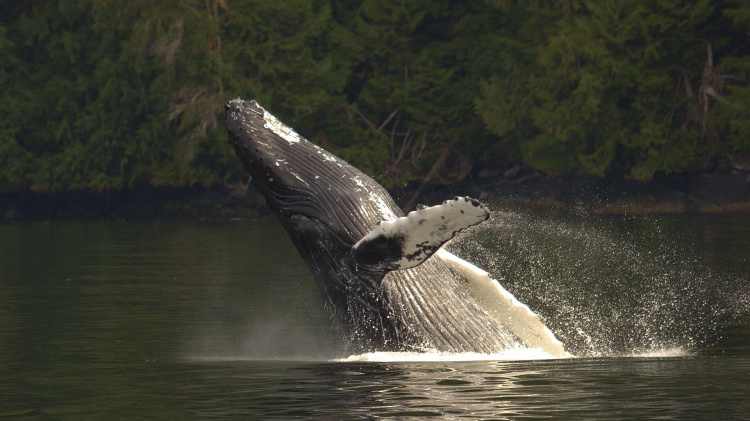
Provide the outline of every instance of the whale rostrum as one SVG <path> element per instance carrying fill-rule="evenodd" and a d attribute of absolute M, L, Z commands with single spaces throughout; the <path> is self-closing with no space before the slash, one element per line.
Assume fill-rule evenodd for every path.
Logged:
<path fill-rule="evenodd" d="M 300 254 L 310 269 L 327 307 L 347 338 L 352 351 L 426 351 L 495 353 L 519 346 L 538 348 L 554 356 L 568 356 L 562 344 L 544 324 L 539 316 L 517 300 L 486 272 L 441 248 L 459 232 L 487 220 L 491 214 L 482 203 L 467 197 L 456 197 L 436 206 L 423 206 L 405 215 L 382 186 L 351 165 L 307 140 L 255 102 L 236 98 L 225 103 L 227 131 L 236 153 L 269 206 L 286 230 Z"/>

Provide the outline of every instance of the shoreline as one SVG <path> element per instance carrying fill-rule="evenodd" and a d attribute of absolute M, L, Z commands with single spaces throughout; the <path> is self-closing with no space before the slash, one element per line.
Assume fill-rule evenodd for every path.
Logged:
<path fill-rule="evenodd" d="M 517 175 L 513 177 L 499 176 L 467 181 L 459 185 L 428 187 L 416 202 L 432 205 L 452 197 L 467 195 L 501 208 L 518 209 L 534 213 L 585 214 L 657 214 L 750 213 L 750 175 L 738 171 L 724 174 L 700 174 L 665 177 L 646 183 L 624 180 L 607 180 L 590 177 L 548 177 L 534 173 Z M 250 188 L 245 195 L 237 195 L 236 191 L 224 186 L 206 187 L 166 187 L 138 186 L 131 189 L 101 191 L 34 192 L 30 191 L 0 192 L 0 220 L 11 221 L 71 219 L 89 220 L 100 219 L 119 219 L 246 220 L 272 215 L 261 195 Z M 391 192 L 400 206 L 411 200 L 418 186 Z"/>

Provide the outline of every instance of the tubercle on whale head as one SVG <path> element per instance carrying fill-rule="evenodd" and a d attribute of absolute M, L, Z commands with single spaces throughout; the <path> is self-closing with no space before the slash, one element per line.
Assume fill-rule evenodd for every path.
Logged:
<path fill-rule="evenodd" d="M 246 117 L 245 113 L 249 110 L 263 110 L 255 101 L 245 101 L 239 98 L 228 100 L 225 104 L 226 125 L 233 141 L 247 130 L 243 126 Z"/>
<path fill-rule="evenodd" d="M 258 177 L 257 168 L 263 159 L 256 159 L 255 154 L 250 152 L 259 152 L 257 145 L 253 145 L 253 127 L 247 123 L 251 118 L 251 113 L 257 113 L 258 105 L 255 101 L 244 101 L 239 98 L 225 102 L 225 109 L 226 125 L 230 140 L 248 172 L 254 177 Z"/>

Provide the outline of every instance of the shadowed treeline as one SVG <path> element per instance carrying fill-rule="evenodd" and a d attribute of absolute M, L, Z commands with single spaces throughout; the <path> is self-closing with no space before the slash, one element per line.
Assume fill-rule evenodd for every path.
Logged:
<path fill-rule="evenodd" d="M 750 3 L 743 1 L 543 0 L 393 1 L 389 0 L 231 1 L 70 0 L 66 1 L 4 1 L 0 10 L 0 190 L 110 189 L 137 185 L 244 184 L 244 173 L 226 142 L 222 106 L 229 97 L 253 98 L 309 139 L 328 148 L 390 187 L 408 182 L 443 184 L 458 182 L 481 168 L 500 170 L 518 163 L 549 174 L 578 174 L 647 180 L 660 173 L 704 171 L 727 165 L 741 166 L 750 156 Z"/>

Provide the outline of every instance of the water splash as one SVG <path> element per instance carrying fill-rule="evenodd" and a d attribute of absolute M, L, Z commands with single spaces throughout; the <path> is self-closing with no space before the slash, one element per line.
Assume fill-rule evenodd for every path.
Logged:
<path fill-rule="evenodd" d="M 659 358 L 680 357 L 684 357 L 692 355 L 691 352 L 681 348 L 677 347 L 678 348 L 655 349 L 644 352 L 635 352 L 628 356 L 630 357 L 637 358 Z"/>
<path fill-rule="evenodd" d="M 689 232 L 675 233 L 673 227 L 664 227 L 652 218 L 557 218 L 527 215 L 510 212 L 495 212 L 489 222 L 467 235 L 461 236 L 449 247 L 469 260 L 479 262 L 521 301 L 546 318 L 545 322 L 565 345 L 567 350 L 577 356 L 630 356 L 665 353 L 674 355 L 704 348 L 716 342 L 720 336 L 722 323 L 748 313 L 749 292 L 738 279 L 713 272 L 689 249 Z"/>
<path fill-rule="evenodd" d="M 345 358 L 337 359 L 333 361 L 340 362 L 437 362 L 450 361 L 454 362 L 467 361 L 509 361 L 542 360 L 558 359 L 567 357 L 557 357 L 538 349 L 518 346 L 499 353 L 486 354 L 469 352 L 465 353 L 455 353 L 434 351 L 420 352 L 374 352 L 351 355 Z"/>
<path fill-rule="evenodd" d="M 487 354 L 479 353 L 456 353 L 432 351 L 424 352 L 373 352 L 353 355 L 343 358 L 333 359 L 332 362 L 385 362 L 389 363 L 398 362 L 455 362 L 478 361 L 524 361 L 555 360 L 577 358 L 572 356 L 561 357 L 550 354 L 536 348 L 528 348 L 520 346 L 498 353 Z M 644 352 L 634 352 L 620 357 L 639 358 L 664 358 L 685 357 L 692 354 L 688 351 L 679 347 L 648 350 Z"/>

